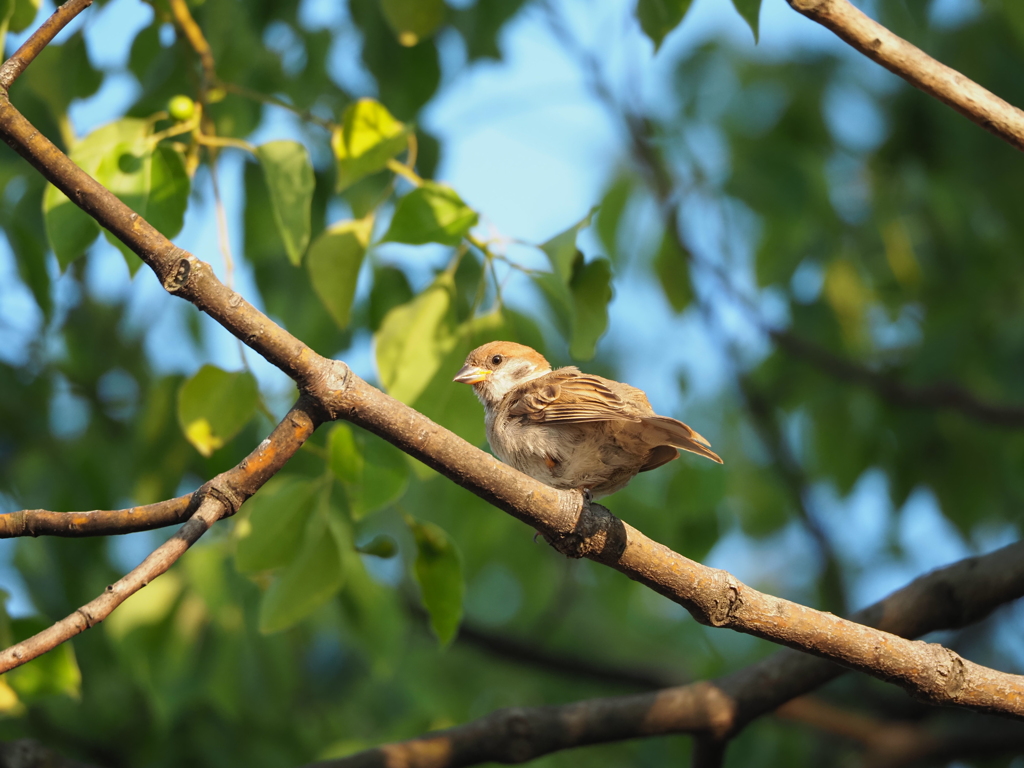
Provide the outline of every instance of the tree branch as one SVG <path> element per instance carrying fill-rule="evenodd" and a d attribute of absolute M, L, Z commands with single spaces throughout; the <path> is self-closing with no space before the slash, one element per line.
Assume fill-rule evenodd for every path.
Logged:
<path fill-rule="evenodd" d="M 793 9 L 830 30 L 854 48 L 919 89 L 943 102 L 983 128 L 1020 150 L 1024 150 L 1024 112 L 1005 101 L 953 69 L 941 63 L 870 18 L 846 0 L 787 0 Z"/>
<path fill-rule="evenodd" d="M 82 537 L 116 535 L 159 528 L 184 522 L 190 517 L 195 508 L 192 504 L 193 493 L 148 505 L 119 510 L 98 510 L 78 512 L 60 512 L 38 509 L 17 511 L 0 515 L 0 539 L 28 536 L 36 537 L 42 535 L 65 537 Z"/>
<path fill-rule="evenodd" d="M 994 426 L 1006 428 L 1024 428 L 1024 406 L 998 404 L 985 401 L 960 387 L 950 384 L 923 386 L 906 385 L 885 373 L 872 370 L 833 353 L 788 331 L 770 330 L 769 335 L 776 344 L 792 356 L 802 359 L 835 378 L 868 387 L 884 399 L 896 405 L 907 407 L 919 407 L 955 410 L 978 421 Z"/>
<path fill-rule="evenodd" d="M 488 762 L 520 762 L 563 749 L 645 736 L 690 733 L 721 740 L 736 734 L 749 722 L 845 673 L 845 669 L 805 654 L 785 650 L 713 682 L 705 681 L 649 693 L 595 699 L 554 707 L 501 709 L 479 720 L 402 742 L 386 745 L 343 758 L 316 764 L 320 768 L 452 768 Z M 942 629 L 952 629 L 978 621 L 999 606 L 1024 594 L 1024 543 L 1018 542 L 984 556 L 969 558 L 922 576 L 878 603 L 855 614 L 856 619 L 893 633 L 911 637 Z"/>
<path fill-rule="evenodd" d="M 252 495 L 289 460 L 321 422 L 316 407 L 308 398 L 302 397 L 267 438 L 239 464 L 208 482 L 192 495 L 196 511 L 179 531 L 156 549 L 138 566 L 105 590 L 101 595 L 41 632 L 0 652 L 0 673 L 6 672 L 37 657 L 90 628 L 104 619 L 122 602 L 165 572 L 218 520 L 234 514 L 243 502 Z"/>
<path fill-rule="evenodd" d="M 55 11 L 18 49 L 0 68 L 0 88 L 5 93 L 26 68 L 66 25 L 90 5 L 93 0 L 69 0 L 62 5 L 59 5 Z"/>

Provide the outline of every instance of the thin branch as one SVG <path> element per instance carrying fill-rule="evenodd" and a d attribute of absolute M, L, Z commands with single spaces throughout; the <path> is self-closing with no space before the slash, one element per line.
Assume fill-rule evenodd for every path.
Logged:
<path fill-rule="evenodd" d="M 830 30 L 854 48 L 924 92 L 940 100 L 983 128 L 1020 150 L 1024 150 L 1024 112 L 1005 101 L 958 72 L 936 60 L 869 17 L 846 0 L 787 0 L 793 9 Z"/>
<path fill-rule="evenodd" d="M 301 109 L 275 96 L 261 93 L 252 89 L 234 83 L 218 80 L 217 85 L 226 91 L 251 100 L 280 107 L 293 113 L 306 122 L 314 124 L 328 131 L 332 132 L 340 127 L 336 122 L 319 117 L 309 110 Z M 410 167 L 414 163 L 409 162 Z"/>
<path fill-rule="evenodd" d="M 181 29 L 190 45 L 199 57 L 203 71 L 204 79 L 204 92 L 217 80 L 214 57 L 212 51 L 199 26 L 191 15 L 185 0 L 169 0 L 170 8 L 176 22 Z"/>
<path fill-rule="evenodd" d="M 291 458 L 320 423 L 319 412 L 309 400 L 303 396 L 266 439 L 238 465 L 208 482 L 195 492 L 196 511 L 176 534 L 154 550 L 142 563 L 116 582 L 108 586 L 102 594 L 41 632 L 0 652 L 0 673 L 9 671 L 37 657 L 90 628 L 104 619 L 125 600 L 165 572 L 218 520 L 231 515 Z"/>
<path fill-rule="evenodd" d="M 961 387 L 950 384 L 915 386 L 902 383 L 884 372 L 875 371 L 846 359 L 789 331 L 770 330 L 769 335 L 777 345 L 791 355 L 806 361 L 835 378 L 868 387 L 884 399 L 898 406 L 956 410 L 964 415 L 992 426 L 1007 428 L 1024 428 L 1024 406 L 998 404 L 983 400 Z"/>
<path fill-rule="evenodd" d="M 62 5 L 59 5 L 55 11 L 18 49 L 0 68 L 0 89 L 5 93 L 26 68 L 66 25 L 92 4 L 92 0 L 69 0 Z"/>
<path fill-rule="evenodd" d="M 194 509 L 192 505 L 193 494 L 189 494 L 148 505 L 119 510 L 100 510 L 80 512 L 56 512 L 42 509 L 22 510 L 0 515 L 0 539 L 28 536 L 34 537 L 43 535 L 65 537 L 81 537 L 115 535 L 155 529 L 184 522 L 190 517 Z"/>
<path fill-rule="evenodd" d="M 317 764 L 318 768 L 452 768 L 488 762 L 520 762 L 564 749 L 646 736 L 689 733 L 720 740 L 741 730 L 747 723 L 843 674 L 845 669 L 801 653 L 783 651 L 711 683 L 706 681 L 650 693 L 593 699 L 560 706 L 504 709 L 460 726 Z M 990 554 L 961 561 L 921 577 L 880 602 L 856 614 L 856 618 L 895 633 L 915 636 L 936 630 L 954 628 L 978 621 L 997 607 L 1024 594 L 1024 543 L 1016 543 Z"/>

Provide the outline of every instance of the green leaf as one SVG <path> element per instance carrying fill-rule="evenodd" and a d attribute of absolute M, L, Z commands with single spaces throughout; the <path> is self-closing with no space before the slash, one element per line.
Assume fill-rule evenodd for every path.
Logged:
<path fill-rule="evenodd" d="M 412 244 L 422 244 L 434 242 L 452 246 L 457 245 L 479 218 L 477 213 L 467 206 L 453 189 L 445 185 L 432 182 L 424 182 L 422 186 L 411 191 L 400 200 L 384 240 Z"/>
<path fill-rule="evenodd" d="M 593 216 L 596 209 L 592 209 L 581 221 L 558 234 L 539 246 L 547 255 L 553 271 L 567 285 L 571 279 L 578 249 L 576 244 L 579 232 L 590 225 Z"/>
<path fill-rule="evenodd" d="M 295 559 L 281 571 L 261 600 L 259 615 L 259 631 L 267 634 L 288 628 L 307 616 L 325 602 L 341 588 L 344 578 L 344 553 L 352 551 L 352 545 L 344 529 L 335 519 L 326 502 L 322 502 L 321 507 L 311 517 L 305 528 L 301 549 Z"/>
<path fill-rule="evenodd" d="M 414 576 L 420 587 L 422 601 L 430 617 L 431 626 L 441 645 L 446 646 L 454 638 L 462 617 L 464 590 L 460 557 L 457 549 L 445 531 L 434 523 L 416 520 L 406 515 L 406 522 L 413 534 L 417 548 L 417 554 L 414 567 Z"/>
<path fill-rule="evenodd" d="M 430 286 L 408 303 L 392 309 L 384 319 L 375 337 L 375 347 L 377 366 L 381 383 L 390 395 L 408 404 L 415 401 L 439 369 L 442 361 L 455 344 L 453 294 L 454 288 L 452 275 L 443 272 Z"/>
<path fill-rule="evenodd" d="M 370 290 L 369 303 L 369 326 L 372 331 L 377 331 L 381 326 L 385 317 L 393 309 L 412 300 L 414 294 L 405 273 L 399 268 L 388 265 L 375 265 L 373 272 L 373 283 Z"/>
<path fill-rule="evenodd" d="M 348 326 L 359 273 L 365 255 L 373 224 L 372 218 L 345 221 L 335 225 L 323 232 L 310 247 L 306 262 L 312 285 L 319 298 L 340 329 Z"/>
<path fill-rule="evenodd" d="M 598 339 L 605 333 L 608 323 L 608 314 L 607 307 L 613 295 L 611 284 L 611 264 L 607 259 L 599 258 L 587 263 L 582 263 L 575 269 L 570 289 L 572 294 L 573 308 L 572 336 L 570 342 L 570 353 L 575 359 L 586 360 L 593 357 Z"/>
<path fill-rule="evenodd" d="M 352 519 L 358 521 L 367 515 L 391 505 L 404 495 L 409 479 L 409 467 L 405 454 L 379 437 L 366 432 L 353 430 L 349 425 L 339 423 L 333 427 L 328 438 L 329 464 L 333 473 L 345 487 Z"/>
<path fill-rule="evenodd" d="M 389 536 L 381 534 L 376 536 L 365 544 L 356 547 L 357 551 L 361 553 L 384 559 L 389 559 L 395 556 L 398 552 L 398 548 L 394 539 Z"/>
<path fill-rule="evenodd" d="M 343 114 L 341 127 L 333 133 L 331 143 L 337 162 L 337 182 L 336 191 L 342 191 L 368 175 L 384 169 L 388 161 L 407 149 L 409 128 L 394 118 L 383 105 L 372 99 L 360 99 L 348 107 Z"/>
<path fill-rule="evenodd" d="M 290 475 L 277 475 L 244 504 L 249 516 L 241 518 L 236 528 L 238 539 L 235 558 L 236 569 L 243 573 L 252 573 L 280 567 L 294 559 L 302 542 L 308 519 L 314 508 L 318 484 L 306 478 Z"/>
<path fill-rule="evenodd" d="M 680 313 L 693 301 L 693 291 L 688 264 L 688 255 L 682 252 L 676 239 L 671 233 L 666 232 L 663 237 L 662 242 L 655 257 L 654 268 L 666 297 L 675 312 Z"/>
<path fill-rule="evenodd" d="M 258 390 L 254 377 L 248 372 L 228 372 L 211 365 L 205 365 L 191 378 L 183 383 L 178 393 L 178 421 L 187 439 L 204 456 L 209 456 L 237 434 L 254 414 L 258 403 Z"/>
<path fill-rule="evenodd" d="M 403 46 L 410 47 L 431 36 L 440 26 L 444 20 L 446 8 L 444 0 L 381 0 L 381 6 L 386 20 L 394 31 L 399 42 Z"/>
<path fill-rule="evenodd" d="M 345 583 L 340 595 L 340 602 L 346 621 L 346 628 L 359 648 L 371 658 L 373 674 L 378 677 L 389 676 L 404 659 L 403 654 L 409 634 L 408 629 L 408 610 L 401 602 L 395 590 L 378 583 L 368 575 L 360 557 L 346 558 Z"/>
<path fill-rule="evenodd" d="M 17 33 L 26 29 L 32 25 L 39 10 L 41 4 L 41 0 L 15 0 L 13 13 L 9 19 L 8 26 L 9 31 Z"/>
<path fill-rule="evenodd" d="M 596 232 L 600 241 L 611 258 L 616 259 L 619 253 L 619 229 L 628 203 L 632 195 L 636 180 L 631 176 L 623 174 L 619 176 L 605 194 L 599 206 L 595 226 Z"/>
<path fill-rule="evenodd" d="M 258 146 L 256 153 L 262 167 L 270 196 L 275 222 L 281 235 L 289 260 L 298 267 L 309 242 L 311 231 L 311 208 L 315 182 L 314 173 L 308 152 L 302 144 L 288 140 L 278 140 Z"/>
<path fill-rule="evenodd" d="M 636 12 L 642 30 L 654 44 L 656 52 L 666 36 L 680 24 L 692 4 L 692 0 L 638 0 Z"/>
<path fill-rule="evenodd" d="M 761 0 L 732 0 L 734 7 L 740 15 L 746 22 L 754 35 L 755 43 L 757 43 L 759 38 L 759 19 Z"/>
<path fill-rule="evenodd" d="M 172 146 L 160 145 L 155 148 L 152 157 L 152 175 L 146 215 L 147 220 L 166 237 L 172 238 L 179 234 L 182 228 L 191 186 L 183 154 Z"/>

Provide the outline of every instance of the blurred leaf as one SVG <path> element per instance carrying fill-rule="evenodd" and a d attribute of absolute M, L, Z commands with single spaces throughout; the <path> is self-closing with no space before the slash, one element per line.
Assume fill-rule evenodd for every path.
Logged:
<path fill-rule="evenodd" d="M 562 281 L 568 284 L 572 278 L 574 266 L 578 249 L 576 243 L 580 231 L 589 226 L 594 214 L 593 209 L 586 217 L 566 230 L 556 235 L 544 243 L 540 247 L 547 255 L 553 271 Z"/>
<path fill-rule="evenodd" d="M 395 556 L 398 552 L 398 548 L 394 539 L 389 536 L 383 535 L 378 535 L 363 545 L 357 546 L 357 551 L 364 554 L 384 559 L 389 559 Z"/>
<path fill-rule="evenodd" d="M 173 570 L 160 576 L 141 590 L 132 595 L 117 608 L 103 624 L 107 634 L 118 640 L 122 640 L 134 629 L 155 624 L 165 619 L 171 612 L 182 591 L 183 584 L 180 576 Z"/>
<path fill-rule="evenodd" d="M 497 44 L 497 38 L 503 27 L 523 5 L 524 0 L 491 0 L 483 3 L 478 2 L 466 7 L 454 7 L 449 9 L 450 24 L 461 33 L 466 46 L 468 57 L 471 62 L 481 58 L 501 59 L 501 53 Z"/>
<path fill-rule="evenodd" d="M 370 657 L 374 676 L 379 678 L 392 675 L 402 660 L 409 634 L 407 612 L 395 590 L 378 583 L 368 575 L 360 557 L 346 558 L 346 570 L 345 583 L 340 596 L 340 600 L 348 628 L 357 646 Z"/>
<path fill-rule="evenodd" d="M 316 494 L 320 486 L 312 480 L 294 475 L 279 474 L 267 482 L 244 506 L 249 515 L 240 519 L 236 529 L 239 538 L 235 555 L 235 566 L 241 573 L 252 573 L 280 567 L 294 559 L 302 542 L 309 518 L 314 509 Z"/>
<path fill-rule="evenodd" d="M 344 484 L 349 502 L 349 509 L 352 519 L 357 521 L 372 513 L 391 505 L 404 494 L 409 480 L 409 467 L 405 454 L 379 437 L 361 430 L 356 431 L 346 424 L 339 423 L 332 428 L 328 441 L 330 467 L 337 478 Z"/>
<path fill-rule="evenodd" d="M 409 128 L 394 118 L 383 105 L 373 99 L 361 99 L 348 106 L 343 116 L 341 127 L 333 133 L 331 142 L 337 163 L 337 191 L 345 190 L 368 175 L 384 169 L 388 161 L 407 149 Z"/>
<path fill-rule="evenodd" d="M 378 331 L 384 319 L 393 308 L 408 303 L 414 296 L 412 289 L 404 272 L 399 268 L 388 265 L 376 265 L 373 272 L 373 284 L 370 291 L 369 304 L 369 326 L 371 331 Z"/>
<path fill-rule="evenodd" d="M 182 228 L 191 186 L 182 153 L 171 146 L 158 145 L 152 154 L 152 175 L 151 186 L 146 209 L 146 219 L 167 238 L 172 238 L 179 234 Z"/>
<path fill-rule="evenodd" d="M 41 4 L 41 0 L 15 0 L 13 13 L 10 18 L 8 24 L 8 31 L 18 33 L 23 31 L 32 25 L 37 15 Z"/>
<path fill-rule="evenodd" d="M 693 290 L 690 278 L 689 262 L 689 255 L 680 251 L 679 246 L 674 236 L 666 231 L 658 251 L 655 257 L 654 268 L 663 290 L 672 308 L 676 313 L 680 313 L 689 306 L 693 299 Z"/>
<path fill-rule="evenodd" d="M 312 285 L 324 306 L 341 329 L 348 326 L 358 277 L 373 226 L 372 218 L 341 222 L 324 231 L 310 247 L 306 261 Z"/>
<path fill-rule="evenodd" d="M 256 153 L 262 167 L 270 197 L 274 218 L 283 241 L 287 255 L 292 264 L 298 266 L 309 243 L 311 228 L 311 208 L 315 182 L 312 166 L 307 149 L 296 141 L 278 140 L 258 146 Z"/>
<path fill-rule="evenodd" d="M 431 522 L 421 521 L 406 515 L 406 522 L 413 534 L 417 547 L 414 574 L 420 589 L 422 601 L 430 617 L 430 624 L 442 647 L 448 645 L 454 637 L 461 620 L 463 608 L 464 585 L 461 568 L 461 560 L 454 544 L 442 528 Z"/>
<path fill-rule="evenodd" d="M 323 501 L 318 509 L 312 514 L 305 528 L 301 549 L 293 561 L 282 569 L 261 600 L 259 616 L 259 628 L 262 633 L 272 633 L 288 628 L 307 616 L 337 592 L 343 584 L 345 553 L 352 551 L 352 545 L 340 524 L 336 522 Z"/>
<path fill-rule="evenodd" d="M 654 44 L 656 52 L 666 36 L 679 25 L 692 4 L 692 0 L 638 0 L 636 12 L 642 30 Z"/>
<path fill-rule="evenodd" d="M 375 347 L 377 366 L 381 382 L 390 395 L 408 404 L 413 403 L 437 371 L 445 355 L 454 345 L 453 279 L 449 273 L 442 273 L 430 286 L 408 303 L 392 309 L 384 319 L 379 330 L 375 335 Z"/>
<path fill-rule="evenodd" d="M 616 179 L 606 192 L 598 208 L 595 229 L 599 239 L 611 259 L 617 259 L 619 255 L 619 228 L 628 203 L 634 191 L 635 181 L 631 175 L 623 174 Z"/>
<path fill-rule="evenodd" d="M 444 0 L 380 0 L 385 17 L 392 28 L 400 44 L 407 47 L 413 46 L 422 40 L 431 36 L 443 23 L 446 10 Z"/>
<path fill-rule="evenodd" d="M 389 228 L 382 240 L 412 244 L 422 244 L 434 242 L 452 246 L 458 245 L 471 228 L 477 223 L 478 215 L 462 201 L 456 192 L 446 185 L 427 181 L 400 199 Z"/>
<path fill-rule="evenodd" d="M 758 43 L 759 33 L 759 26 L 758 22 L 759 18 L 761 4 L 761 0 L 732 0 L 734 7 L 740 15 L 746 22 L 754 35 L 755 43 Z"/>
<path fill-rule="evenodd" d="M 258 402 L 258 389 L 254 377 L 248 371 L 228 372 L 211 365 L 204 365 L 195 375 L 183 383 L 178 393 L 178 422 L 188 441 L 204 456 L 209 456 L 237 434 L 255 413 Z"/>
<path fill-rule="evenodd" d="M 573 301 L 573 329 L 570 344 L 570 353 L 576 360 L 587 360 L 593 357 L 598 339 L 603 335 L 607 328 L 608 320 L 608 306 L 613 294 L 611 283 L 611 265 L 608 260 L 599 258 L 587 263 L 580 264 L 574 272 L 570 287 Z"/>

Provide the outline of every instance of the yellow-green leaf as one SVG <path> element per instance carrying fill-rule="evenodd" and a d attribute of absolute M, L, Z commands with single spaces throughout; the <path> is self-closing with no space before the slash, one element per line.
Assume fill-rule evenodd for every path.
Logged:
<path fill-rule="evenodd" d="M 278 475 L 273 478 L 247 502 L 244 509 L 248 511 L 248 516 L 241 518 L 236 530 L 239 536 L 235 557 L 236 568 L 243 573 L 259 572 L 283 566 L 294 559 L 301 545 L 309 516 L 315 507 L 315 495 L 319 486 L 309 479 L 292 475 Z"/>
<path fill-rule="evenodd" d="M 412 244 L 439 243 L 456 246 L 478 220 L 478 214 L 467 206 L 455 191 L 446 185 L 425 181 L 421 186 L 411 191 L 400 200 L 384 240 Z"/>
<path fill-rule="evenodd" d="M 324 231 L 310 247 L 306 260 L 306 264 L 314 290 L 331 316 L 341 329 L 348 326 L 359 273 L 366 251 L 372 228 L 372 218 L 344 221 Z"/>
<path fill-rule="evenodd" d="M 400 44 L 407 47 L 413 46 L 432 35 L 440 26 L 444 20 L 446 8 L 444 0 L 381 0 L 382 8 L 385 18 L 395 33 Z"/>
<path fill-rule="evenodd" d="M 388 161 L 407 149 L 409 128 L 393 117 L 383 105 L 372 99 L 360 99 L 348 107 L 342 117 L 341 127 L 332 134 L 332 146 L 337 162 L 337 191 L 342 191 L 368 175 L 384 169 Z"/>
<path fill-rule="evenodd" d="M 178 393 L 178 419 L 185 436 L 202 455 L 209 456 L 238 433 L 254 414 L 258 403 L 258 389 L 254 378 L 249 372 L 228 372 L 211 365 L 205 365 L 191 378 L 183 383 Z"/>

